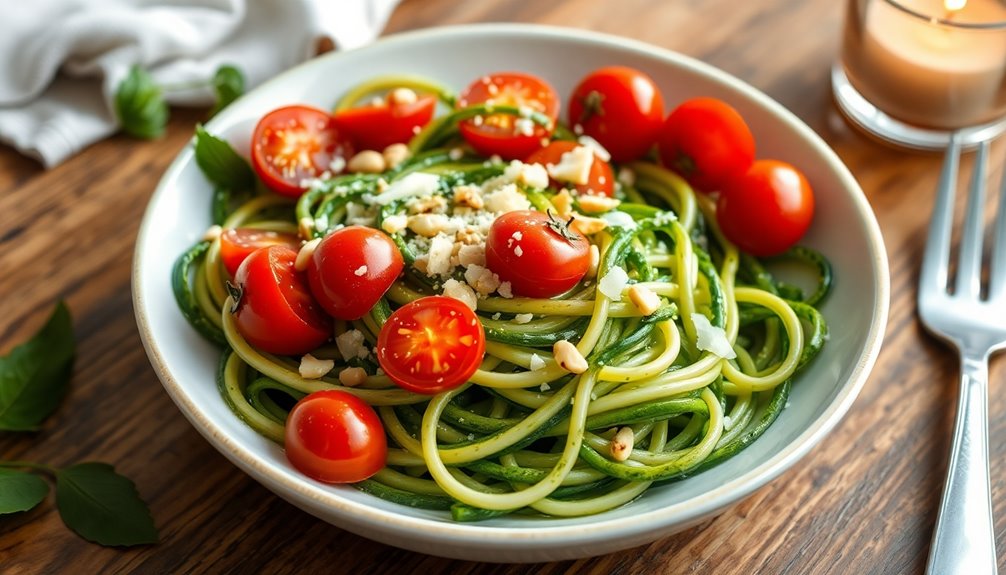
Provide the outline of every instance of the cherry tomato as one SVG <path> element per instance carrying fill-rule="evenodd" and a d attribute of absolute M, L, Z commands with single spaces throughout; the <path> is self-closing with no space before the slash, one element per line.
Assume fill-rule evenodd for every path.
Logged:
<path fill-rule="evenodd" d="M 227 228 L 220 234 L 220 255 L 223 265 L 233 279 L 236 274 L 238 268 L 247 256 L 259 248 L 274 245 L 284 245 L 294 249 L 299 249 L 300 245 L 299 239 L 296 235 L 292 234 L 252 228 Z"/>
<path fill-rule="evenodd" d="M 475 81 L 462 92 L 458 101 L 458 107 L 462 108 L 483 103 L 527 108 L 544 114 L 552 121 L 549 128 L 529 123 L 530 119 L 504 114 L 491 114 L 464 121 L 459 126 L 461 134 L 467 142 L 483 155 L 498 155 L 505 159 L 522 159 L 541 146 L 541 139 L 551 137 L 559 108 L 559 99 L 554 90 L 547 82 L 533 75 L 512 72 L 492 74 Z"/>
<path fill-rule="evenodd" d="M 421 95 L 413 102 L 397 102 L 390 95 L 382 102 L 343 110 L 336 113 L 335 120 L 338 127 L 352 139 L 357 148 L 380 151 L 395 143 L 406 143 L 414 136 L 417 130 L 429 123 L 434 114 L 438 98 L 432 95 Z"/>
<path fill-rule="evenodd" d="M 587 184 L 574 184 L 556 181 L 550 178 L 551 186 L 557 189 L 570 187 L 582 194 L 614 196 L 614 176 L 610 165 L 595 154 L 593 163 L 590 168 Z M 547 147 L 540 148 L 527 157 L 524 163 L 533 164 L 540 164 L 546 167 L 550 164 L 558 164 L 561 160 L 562 155 L 578 147 L 576 142 L 556 140 L 550 143 Z"/>
<path fill-rule="evenodd" d="M 234 281 L 242 292 L 234 315 L 237 329 L 250 344 L 265 352 L 284 355 L 299 355 L 311 351 L 326 341 L 332 332 L 331 320 L 320 309 L 311 296 L 305 276 L 294 269 L 297 252 L 285 246 L 277 245 L 259 249 L 249 255 L 237 270 Z"/>
<path fill-rule="evenodd" d="M 306 189 L 301 184 L 305 180 L 317 177 L 326 171 L 330 171 L 334 160 L 353 156 L 352 146 L 340 132 L 331 116 L 323 110 L 299 105 L 280 108 L 270 112 L 261 119 L 254 130 L 252 141 L 252 165 L 264 184 L 277 193 L 292 197 L 299 197 Z"/>
<path fill-rule="evenodd" d="M 286 421 L 284 445 L 287 457 L 293 466 L 311 478 L 327 483 L 355 483 L 371 477 L 385 465 L 387 457 L 387 442 L 382 423 L 374 409 L 360 398 L 342 390 L 325 390 L 309 394 L 298 402 L 290 412 Z"/>
<path fill-rule="evenodd" d="M 569 121 L 572 126 L 580 126 L 585 134 L 592 137 L 608 150 L 614 162 L 623 162 L 633 160 L 643 156 L 652 146 L 662 125 L 664 108 L 662 95 L 650 77 L 638 70 L 622 66 L 611 66 L 598 69 L 586 76 L 573 91 L 569 104 Z"/>
<path fill-rule="evenodd" d="M 381 328 L 377 344 L 377 358 L 382 369 L 398 386 L 413 392 L 432 395 L 455 388 L 465 383 L 478 368 L 484 358 L 485 338 L 482 325 L 475 313 L 462 302 L 456 299 L 442 296 L 431 296 L 414 300 L 395 311 Z"/>
<path fill-rule="evenodd" d="M 755 159 L 755 142 L 751 131 L 739 113 L 723 101 L 713 98 L 696 98 L 683 103 L 671 112 L 661 130 L 658 140 L 660 155 L 664 165 L 678 173 L 700 191 L 711 191 L 720 188 L 726 181 L 744 174 Z"/>
<path fill-rule="evenodd" d="M 394 241 L 379 230 L 362 226 L 349 226 L 335 231 L 325 237 L 317 247 L 308 265 L 307 272 L 311 291 L 321 306 L 330 315 L 341 320 L 355 320 L 365 315 L 384 294 L 403 270 L 404 260 Z"/>
<path fill-rule="evenodd" d="M 784 162 L 772 160 L 757 160 L 743 176 L 730 181 L 723 186 L 717 204 L 717 220 L 724 235 L 742 250 L 759 257 L 775 255 L 783 252 L 800 240 L 810 226 L 814 210 L 814 198 L 812 190 L 804 175 L 794 167 Z"/>
<path fill-rule="evenodd" d="M 501 280 L 510 282 L 514 294 L 528 297 L 543 298 L 552 297 L 568 291 L 582 279 L 590 265 L 589 241 L 582 233 L 566 226 L 565 222 L 545 213 L 530 210 L 508 212 L 498 217 L 491 226 L 486 243 L 486 266 L 499 276 Z"/>

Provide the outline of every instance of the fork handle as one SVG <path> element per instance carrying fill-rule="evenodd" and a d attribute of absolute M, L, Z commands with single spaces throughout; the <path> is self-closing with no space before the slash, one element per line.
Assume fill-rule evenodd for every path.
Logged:
<path fill-rule="evenodd" d="M 992 512 L 989 473 L 987 406 L 988 372 L 987 355 L 979 358 L 961 354 L 961 383 L 949 465 L 926 571 L 927 575 L 995 575 L 997 571 L 997 560 Z"/>

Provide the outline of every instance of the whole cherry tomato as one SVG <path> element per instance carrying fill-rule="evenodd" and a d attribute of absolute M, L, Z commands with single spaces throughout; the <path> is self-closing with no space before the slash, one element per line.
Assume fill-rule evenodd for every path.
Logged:
<path fill-rule="evenodd" d="M 308 279 L 311 291 L 323 309 L 336 319 L 355 320 L 365 315 L 384 294 L 403 270 L 404 260 L 394 241 L 380 230 L 362 226 L 348 226 L 332 232 L 321 241 L 314 252 L 307 268 Z"/>
<path fill-rule="evenodd" d="M 247 256 L 259 248 L 274 245 L 284 245 L 294 249 L 299 249 L 300 244 L 299 239 L 296 235 L 292 234 L 252 228 L 229 228 L 222 231 L 220 238 L 220 255 L 223 265 L 233 279 L 238 268 Z"/>
<path fill-rule="evenodd" d="M 718 189 L 727 181 L 745 173 L 755 159 L 755 142 L 751 131 L 739 113 L 727 103 L 714 98 L 696 98 L 682 103 L 669 115 L 658 137 L 658 145 L 663 164 L 678 173 L 700 191 L 712 191 Z"/>
<path fill-rule="evenodd" d="M 498 217 L 491 226 L 486 242 L 486 257 L 487 267 L 499 276 L 501 280 L 510 282 L 514 294 L 528 297 L 545 298 L 556 296 L 568 291 L 582 279 L 590 265 L 589 241 L 581 232 L 567 226 L 565 222 L 549 214 L 529 210 L 508 212 Z"/>
<path fill-rule="evenodd" d="M 368 478 L 384 467 L 387 457 L 387 443 L 383 426 L 375 410 L 360 398 L 342 390 L 325 390 L 309 394 L 298 402 L 290 412 L 286 420 L 284 448 L 288 459 L 295 468 L 312 478 L 325 483 L 354 483 Z"/>
<path fill-rule="evenodd" d="M 579 184 L 557 181 L 550 178 L 551 186 L 558 189 L 570 187 L 582 194 L 604 195 L 610 197 L 614 195 L 614 176 L 610 165 L 595 154 L 593 163 L 590 167 L 588 178 L 586 184 Z M 560 163 L 563 154 L 570 152 L 580 145 L 575 142 L 557 140 L 544 147 L 537 150 L 527 157 L 524 163 L 533 164 L 541 164 L 547 168 L 549 164 L 556 165 Z"/>
<path fill-rule="evenodd" d="M 614 162 L 625 162 L 640 158 L 653 146 L 663 121 L 663 98 L 658 88 L 649 76 L 638 70 L 623 66 L 609 66 L 593 71 L 581 81 L 573 91 L 569 104 L 569 123 L 577 131 L 578 125 L 583 133 L 594 138 L 609 152 Z"/>
<path fill-rule="evenodd" d="M 326 171 L 333 171 L 332 166 L 353 155 L 352 145 L 337 127 L 333 118 L 324 110 L 299 105 L 280 108 L 267 113 L 258 123 L 254 131 L 252 141 L 252 166 L 267 187 L 279 194 L 297 198 L 307 189 L 302 185 L 305 180 L 316 178 Z"/>
<path fill-rule="evenodd" d="M 485 350 L 485 339 L 483 327 L 476 314 L 460 300 L 442 296 L 429 296 L 412 301 L 395 311 L 380 329 L 377 345 L 377 357 L 381 367 L 392 381 L 406 390 L 431 395 L 455 388 L 466 382 L 482 363 Z"/>
<path fill-rule="evenodd" d="M 515 106 L 541 113 L 550 119 L 552 125 L 548 128 L 533 123 L 529 118 L 505 114 L 487 114 L 463 121 L 458 127 L 465 140 L 480 153 L 488 156 L 496 154 L 505 159 L 522 159 L 542 145 L 540 141 L 551 136 L 559 108 L 559 100 L 553 88 L 541 78 L 528 74 L 512 72 L 486 75 L 475 81 L 462 92 L 458 100 L 458 107 L 463 108 L 478 104 Z"/>
<path fill-rule="evenodd" d="M 234 314 L 237 329 L 250 344 L 265 352 L 284 355 L 299 355 L 309 352 L 322 344 L 330 337 L 332 328 L 331 321 L 321 310 L 312 298 L 305 276 L 293 268 L 298 253 L 284 245 L 276 245 L 258 249 L 247 257 L 237 270 L 234 280 L 241 293 Z"/>
<path fill-rule="evenodd" d="M 412 100 L 401 100 L 394 97 L 395 91 L 391 91 L 383 101 L 340 111 L 334 115 L 337 126 L 352 139 L 358 149 L 366 149 L 380 151 L 395 143 L 407 143 L 417 131 L 430 122 L 434 114 L 438 98 L 432 95 L 421 95 Z"/>
<path fill-rule="evenodd" d="M 755 256 L 770 256 L 782 253 L 801 239 L 811 224 L 814 210 L 814 196 L 808 181 L 801 172 L 789 164 L 774 160 L 757 160 L 743 176 L 731 180 L 723 186 L 717 204 L 717 221 L 724 235 L 741 249 Z"/>

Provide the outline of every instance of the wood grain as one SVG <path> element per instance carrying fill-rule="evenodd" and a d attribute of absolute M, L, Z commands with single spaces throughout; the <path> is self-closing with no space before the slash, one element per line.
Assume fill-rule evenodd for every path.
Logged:
<path fill-rule="evenodd" d="M 532 22 L 589 29 L 631 37 L 700 58 L 758 87 L 802 118 L 836 150 L 859 180 L 880 221 L 891 261 L 893 305 L 884 347 L 871 378 L 847 417 L 806 459 L 742 503 L 705 524 L 638 549 L 585 560 L 535 565 L 496 565 L 453 561 L 411 553 L 375 543 L 321 522 L 282 501 L 231 465 L 192 429 L 164 393 L 143 352 L 132 315 L 129 281 L 133 246 L 141 213 L 162 171 L 190 137 L 203 112 L 175 110 L 166 137 L 149 143 L 114 136 L 47 172 L 8 148 L 0 148 L 0 351 L 5 353 L 40 325 L 57 299 L 66 298 L 74 315 L 79 352 L 71 396 L 38 434 L 0 434 L 0 459 L 27 459 L 59 465 L 87 459 L 107 461 L 135 480 L 163 533 L 160 545 L 130 550 L 108 549 L 86 543 L 64 528 L 52 504 L 0 520 L 0 572 L 7 574 L 137 572 L 144 573 L 313 573 L 594 574 L 707 573 L 728 574 L 914 574 L 923 570 L 946 464 L 956 393 L 957 363 L 951 353 L 924 333 L 914 314 L 917 273 L 940 157 L 884 149 L 846 126 L 830 101 L 828 72 L 837 52 L 843 4 L 832 0 L 681 1 L 633 0 L 567 0 L 562 2 L 407 0 L 395 12 L 386 33 L 444 24 L 491 21 Z M 992 364 L 991 430 L 992 472 L 1000 568 L 1006 568 L 1006 442 L 1006 400 L 1000 390 L 1006 369 L 1001 359 Z M 996 146 L 996 174 L 1001 173 L 1004 150 Z"/>

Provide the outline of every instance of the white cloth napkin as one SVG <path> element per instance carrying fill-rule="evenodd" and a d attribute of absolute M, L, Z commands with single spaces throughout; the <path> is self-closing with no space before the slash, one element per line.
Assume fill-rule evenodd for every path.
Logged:
<path fill-rule="evenodd" d="M 119 84 L 134 63 L 145 67 L 160 86 L 209 80 L 220 65 L 232 64 L 244 73 L 248 89 L 314 54 L 320 38 L 329 38 L 337 49 L 348 49 L 371 42 L 379 33 L 399 0 L 26 0 L 2 0 L 0 8 L 0 140 L 41 161 L 47 167 L 53 167 L 90 144 L 117 131 L 112 103 Z M 170 104 L 204 105 L 212 102 L 212 91 L 207 88 L 164 94 Z"/>

